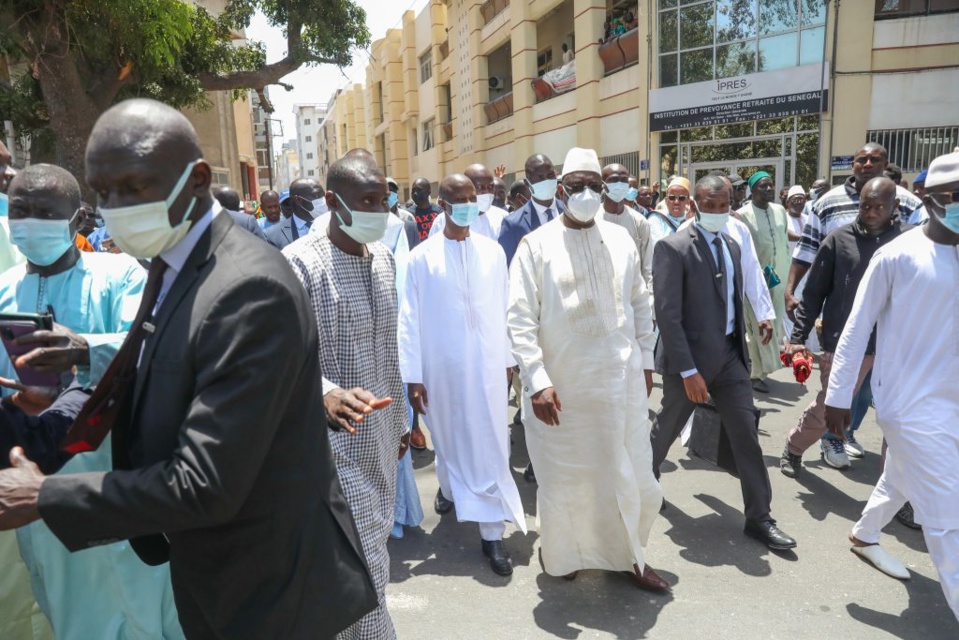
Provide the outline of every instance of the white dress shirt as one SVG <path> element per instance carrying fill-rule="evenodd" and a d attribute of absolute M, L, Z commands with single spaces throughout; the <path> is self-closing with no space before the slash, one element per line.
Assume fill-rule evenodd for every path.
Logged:
<path fill-rule="evenodd" d="M 541 226 L 549 222 L 550 218 L 555 219 L 559 212 L 554 198 L 549 205 L 544 206 L 531 199 L 533 205 Z M 546 210 L 551 209 L 550 217 L 547 217 Z"/>
<path fill-rule="evenodd" d="M 168 266 L 164 273 L 160 291 L 153 313 L 155 315 L 173 284 L 202 235 L 209 227 L 214 219 L 222 210 L 222 206 L 214 199 L 212 208 L 193 223 L 187 234 L 177 243 L 172 247 L 163 252 L 159 256 Z"/>

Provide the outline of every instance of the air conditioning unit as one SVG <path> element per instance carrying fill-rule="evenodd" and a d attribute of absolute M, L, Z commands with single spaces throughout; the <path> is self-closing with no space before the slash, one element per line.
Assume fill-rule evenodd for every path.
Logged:
<path fill-rule="evenodd" d="M 494 76 L 489 78 L 489 88 L 495 90 L 501 90 L 505 88 L 506 84 L 506 79 L 501 76 Z"/>

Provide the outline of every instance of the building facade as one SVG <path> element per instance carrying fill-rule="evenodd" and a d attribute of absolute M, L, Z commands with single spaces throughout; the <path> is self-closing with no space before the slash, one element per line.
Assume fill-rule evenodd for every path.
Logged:
<path fill-rule="evenodd" d="M 289 188 L 290 184 L 295 180 L 303 177 L 300 164 L 298 148 L 298 142 L 295 138 L 283 143 L 276 156 L 276 165 L 274 178 L 275 190 L 279 192 Z"/>
<path fill-rule="evenodd" d="M 364 147 L 401 183 L 406 197 L 411 180 L 422 176 L 433 182 L 474 162 L 508 167 L 507 180 L 521 174 L 526 157 L 535 152 L 548 154 L 558 165 L 572 146 L 594 147 L 604 161 L 625 163 L 645 183 L 663 182 L 673 173 L 696 179 L 716 168 L 746 176 L 761 168 L 774 174 L 777 187 L 810 183 L 819 176 L 839 182 L 851 173 L 851 155 L 868 139 L 884 143 L 909 178 L 959 142 L 959 0 L 622 0 L 433 0 L 417 15 L 407 11 L 401 25 L 374 42 L 365 82 L 340 91 L 331 100 L 326 152 L 320 155 L 326 167 L 349 148 Z"/>
<path fill-rule="evenodd" d="M 326 106 L 311 104 L 294 105 L 294 111 L 296 118 L 297 149 L 299 158 L 301 177 L 319 179 L 320 149 L 319 133 L 322 122 L 326 116 Z"/>

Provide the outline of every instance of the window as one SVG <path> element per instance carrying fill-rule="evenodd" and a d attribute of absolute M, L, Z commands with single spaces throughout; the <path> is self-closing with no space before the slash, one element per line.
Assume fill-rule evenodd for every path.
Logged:
<path fill-rule="evenodd" d="M 430 119 L 423 124 L 423 144 L 422 149 L 425 151 L 432 149 L 434 145 L 434 139 L 433 132 L 435 125 L 435 119 Z"/>
<path fill-rule="evenodd" d="M 934 127 L 918 129 L 874 130 L 867 132 L 866 140 L 879 143 L 887 150 L 889 162 L 897 164 L 905 172 L 917 172 L 927 168 L 934 158 L 951 152 L 959 143 L 959 125 L 950 127 Z"/>
<path fill-rule="evenodd" d="M 303 122 L 304 125 L 310 125 L 311 123 L 311 119 L 309 118 L 305 118 Z"/>
<path fill-rule="evenodd" d="M 419 57 L 419 65 L 420 79 L 421 83 L 427 82 L 432 76 L 432 59 L 431 50 L 426 50 L 428 51 Z"/>
<path fill-rule="evenodd" d="M 552 69 L 552 48 L 548 48 L 537 53 L 537 72 L 539 76 L 541 76 Z"/>
<path fill-rule="evenodd" d="M 307 172 L 307 175 L 311 177 L 315 175 L 315 170 L 311 169 L 310 168 Z"/>
<path fill-rule="evenodd" d="M 658 23 L 659 51 L 659 87 L 667 87 L 822 62 L 828 0 L 659 0 Z M 943 0 L 921 0 L 925 2 L 939 2 Z"/>
<path fill-rule="evenodd" d="M 308 136 L 310 135 L 306 136 L 305 137 L 305 142 L 312 142 L 312 136 Z"/>
<path fill-rule="evenodd" d="M 306 159 L 311 160 L 314 158 L 314 154 L 310 152 L 306 154 Z"/>
<path fill-rule="evenodd" d="M 419 151 L 418 138 L 418 129 L 414 126 L 412 129 L 412 143 L 413 143 L 412 147 L 414 156 L 418 155 Z"/>
<path fill-rule="evenodd" d="M 875 17 L 879 19 L 959 11 L 959 0 L 876 0 L 875 7 Z"/>

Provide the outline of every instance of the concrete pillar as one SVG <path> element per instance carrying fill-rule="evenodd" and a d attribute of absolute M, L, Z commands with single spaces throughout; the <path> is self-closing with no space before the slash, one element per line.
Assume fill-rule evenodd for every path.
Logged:
<path fill-rule="evenodd" d="M 598 41 L 602 34 L 606 13 L 606 0 L 574 0 L 574 12 L 575 38 L 577 49 L 575 53 L 576 67 L 577 145 L 599 150 L 601 140 L 600 127 L 600 81 L 604 75 L 604 67 L 598 51 L 599 47 Z"/>
<path fill-rule="evenodd" d="M 514 111 L 513 115 L 514 143 L 514 164 L 506 169 L 522 177 L 526 159 L 535 152 L 533 132 L 533 106 L 535 102 L 535 95 L 530 83 L 537 77 L 536 59 L 537 51 L 537 38 L 536 23 L 531 18 L 529 2 L 515 1 L 510 3 L 512 72 Z"/>

